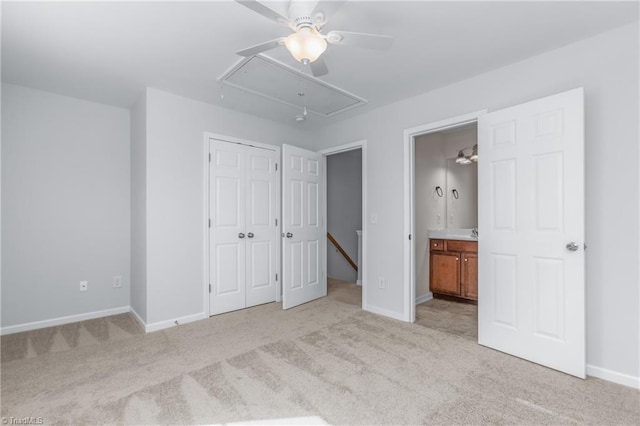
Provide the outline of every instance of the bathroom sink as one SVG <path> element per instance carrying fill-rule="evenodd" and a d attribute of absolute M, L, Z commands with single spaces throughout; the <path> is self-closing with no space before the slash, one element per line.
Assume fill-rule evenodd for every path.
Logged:
<path fill-rule="evenodd" d="M 428 230 L 427 234 L 428 238 L 452 239 L 456 240 L 477 241 L 477 236 L 473 236 L 473 229 L 441 229 L 439 230 Z"/>

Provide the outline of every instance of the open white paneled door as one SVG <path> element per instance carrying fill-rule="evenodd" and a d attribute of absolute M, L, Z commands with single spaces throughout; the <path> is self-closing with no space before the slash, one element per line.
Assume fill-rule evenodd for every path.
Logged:
<path fill-rule="evenodd" d="M 585 378 L 585 333 L 584 128 L 583 89 L 577 89 L 481 116 L 478 123 L 479 163 L 478 175 L 479 197 L 479 343 L 483 345 L 580 377 Z"/>
<path fill-rule="evenodd" d="M 209 255 L 210 315 L 218 314 L 270 302 L 276 301 L 276 281 L 279 259 L 278 214 L 278 177 L 277 164 L 279 152 L 277 148 L 269 149 L 210 138 L 209 208 L 210 222 Z"/>
<path fill-rule="evenodd" d="M 326 157 L 318 153 L 283 144 L 282 178 L 283 204 L 282 214 L 283 220 L 282 230 L 283 234 L 283 309 L 287 309 L 327 295 L 326 266 Z"/>

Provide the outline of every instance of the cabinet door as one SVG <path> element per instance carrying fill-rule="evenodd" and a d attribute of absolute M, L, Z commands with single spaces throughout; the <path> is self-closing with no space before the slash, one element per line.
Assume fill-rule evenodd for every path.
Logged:
<path fill-rule="evenodd" d="M 478 256 L 474 253 L 463 253 L 462 255 L 461 278 L 462 296 L 473 300 L 477 300 L 478 284 Z"/>
<path fill-rule="evenodd" d="M 430 258 L 430 278 L 430 288 L 431 292 L 453 295 L 460 295 L 460 255 L 457 253 L 450 253 L 444 252 L 442 253 L 432 252 Z"/>

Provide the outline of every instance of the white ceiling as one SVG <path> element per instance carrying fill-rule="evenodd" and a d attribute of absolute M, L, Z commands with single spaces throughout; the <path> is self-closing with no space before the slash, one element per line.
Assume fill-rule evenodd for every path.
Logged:
<path fill-rule="evenodd" d="M 288 34 L 288 28 L 277 25 L 233 1 L 201 2 L 4 2 L 2 6 L 2 81 L 123 107 L 130 107 L 147 86 L 294 125 L 298 110 L 226 88 L 222 100 L 216 79 L 237 62 L 236 50 Z M 314 117 L 312 121 L 326 123 L 470 77 L 617 27 L 638 20 L 638 2 L 505 2 L 349 1 L 333 16 L 323 33 L 334 29 L 391 35 L 396 39 L 390 51 L 371 51 L 341 46 L 330 46 L 324 54 L 330 73 L 321 79 L 369 100 L 369 104 L 330 118 Z M 267 53 L 271 57 L 296 67 L 300 67 L 283 47 Z M 268 4 L 282 12 L 286 9 L 286 1 Z"/>

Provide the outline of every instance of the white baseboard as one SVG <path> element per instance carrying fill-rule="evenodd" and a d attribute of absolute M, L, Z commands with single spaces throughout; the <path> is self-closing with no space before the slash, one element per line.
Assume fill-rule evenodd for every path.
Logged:
<path fill-rule="evenodd" d="M 591 365 L 586 365 L 586 371 L 587 375 L 605 380 L 640 390 L 640 377 L 636 377 L 595 366 Z"/>
<path fill-rule="evenodd" d="M 368 305 L 365 306 L 367 307 L 363 306 L 363 310 L 380 315 L 392 318 L 397 320 L 404 321 L 405 321 L 405 319 L 402 313 L 399 313 L 380 308 L 374 306 Z"/>
<path fill-rule="evenodd" d="M 433 294 L 430 292 L 416 298 L 415 303 L 417 305 L 433 299 Z"/>
<path fill-rule="evenodd" d="M 356 284 L 360 286 L 362 286 L 362 280 L 356 280 Z"/>
<path fill-rule="evenodd" d="M 130 307 L 130 312 L 134 317 L 134 318 L 139 324 L 146 333 L 146 323 L 133 307 Z"/>
<path fill-rule="evenodd" d="M 45 320 L 3 327 L 0 330 L 0 335 L 5 335 L 38 329 L 49 327 L 62 325 L 76 322 L 104 317 L 114 315 L 126 313 L 130 311 L 130 307 L 128 306 L 121 307 L 91 312 L 80 314 L 61 317 Z"/>
<path fill-rule="evenodd" d="M 157 322 L 149 324 L 145 324 L 145 330 L 147 333 L 157 331 L 164 329 L 169 328 L 204 319 L 208 317 L 207 313 L 201 312 L 202 313 L 195 314 L 173 319 L 162 321 Z"/>

